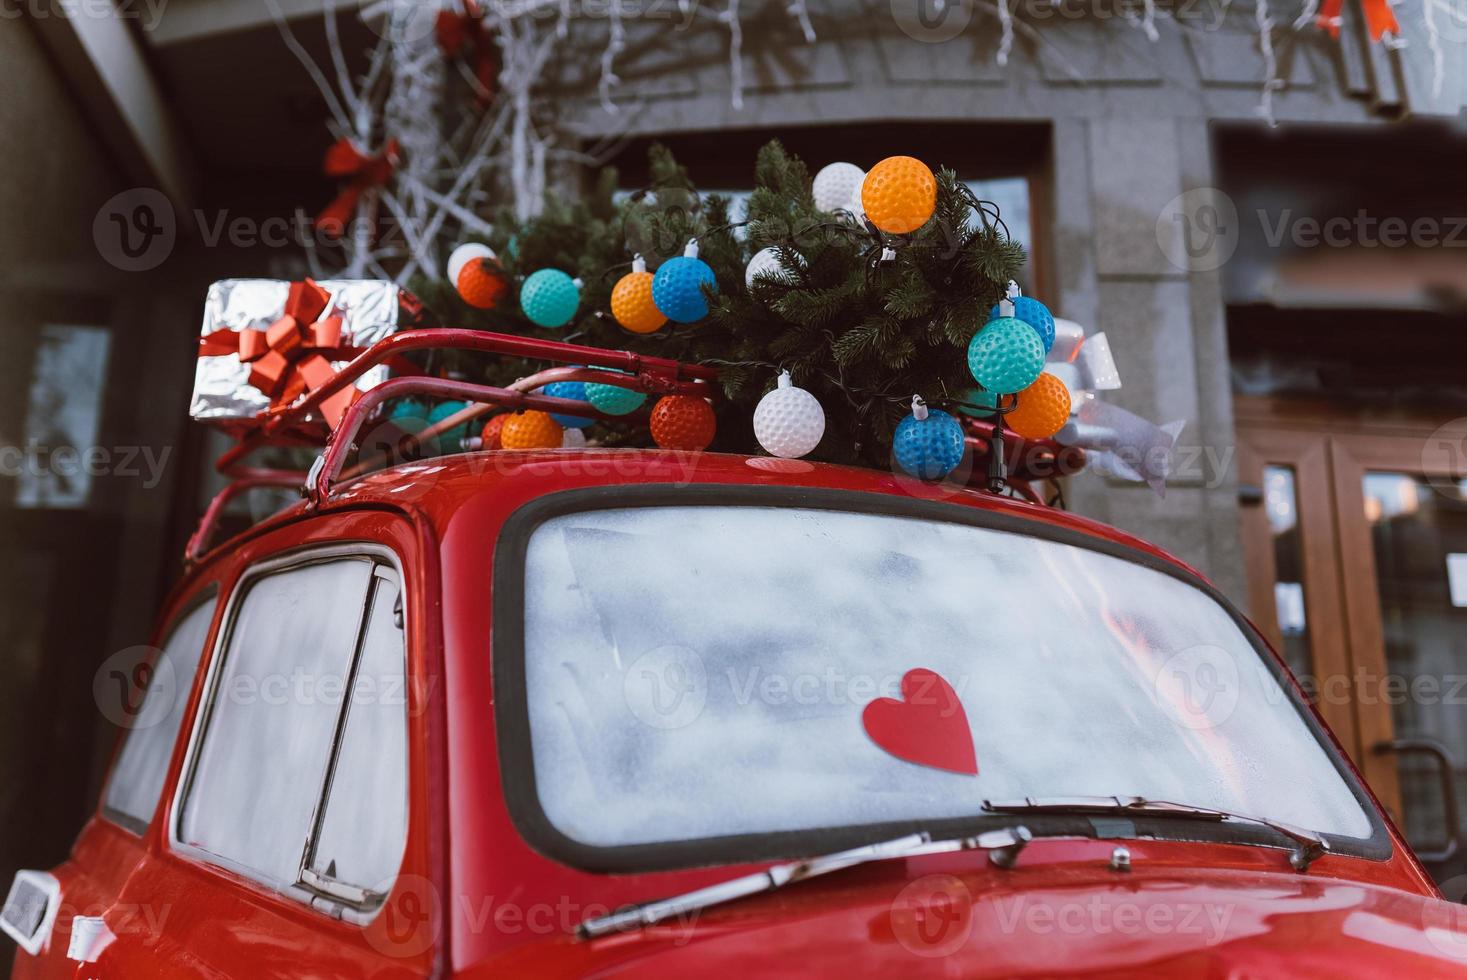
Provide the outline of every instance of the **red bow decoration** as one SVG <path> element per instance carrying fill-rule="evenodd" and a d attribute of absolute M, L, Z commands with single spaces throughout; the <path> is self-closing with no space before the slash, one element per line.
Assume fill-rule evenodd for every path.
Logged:
<path fill-rule="evenodd" d="M 335 199 L 316 216 L 316 225 L 326 235 L 337 236 L 342 234 L 361 197 L 367 190 L 385 185 L 391 177 L 398 163 L 399 147 L 397 140 L 389 139 L 379 154 L 370 157 L 359 150 L 348 138 L 340 138 L 327 150 L 323 163 L 323 172 L 330 177 L 349 178 L 348 182 Z"/>
<path fill-rule="evenodd" d="M 492 37 L 484 22 L 484 12 L 474 0 L 463 0 L 463 13 L 442 10 L 438 13 L 435 23 L 435 33 L 439 47 L 447 58 L 457 58 L 469 47 L 473 52 L 473 74 L 478 88 L 477 101 L 481 107 L 492 100 L 496 71 L 495 48 Z"/>
<path fill-rule="evenodd" d="M 300 395 L 320 388 L 336 374 L 331 362 L 350 359 L 361 352 L 344 341 L 342 316 L 335 315 L 320 319 L 330 301 L 330 294 L 311 279 L 291 283 L 283 315 L 266 329 L 217 330 L 201 337 L 199 357 L 237 354 L 242 362 L 250 365 L 250 383 L 271 398 L 271 411 L 293 404 Z M 319 408 L 333 429 L 360 392 L 350 386 L 326 399 Z"/>
<path fill-rule="evenodd" d="M 1372 41 L 1379 42 L 1388 33 L 1399 37 L 1400 27 L 1388 0 L 1362 0 L 1367 28 Z M 1335 38 L 1339 38 L 1342 15 L 1343 0 L 1322 0 L 1317 19 L 1317 24 Z"/>

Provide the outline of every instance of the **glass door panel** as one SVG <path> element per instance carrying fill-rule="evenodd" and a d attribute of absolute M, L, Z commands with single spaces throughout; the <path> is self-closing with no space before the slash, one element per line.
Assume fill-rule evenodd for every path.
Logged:
<path fill-rule="evenodd" d="M 1314 693 L 1308 679 L 1313 673 L 1307 604 L 1304 586 L 1304 559 L 1299 518 L 1299 505 L 1296 474 L 1292 466 L 1269 464 L 1263 468 L 1263 503 L 1269 527 L 1274 570 L 1273 593 L 1273 614 L 1281 644 L 1280 653 L 1310 695 Z"/>
<path fill-rule="evenodd" d="M 1364 516 L 1369 525 L 1379 603 L 1386 672 L 1379 687 L 1380 698 L 1389 706 L 1396 740 L 1430 738 L 1446 746 L 1456 764 L 1453 773 L 1459 799 L 1467 792 L 1467 622 L 1467 497 L 1460 483 L 1433 480 L 1411 473 L 1370 471 L 1362 479 Z M 1404 829 L 1412 843 L 1420 848 L 1444 841 L 1446 813 L 1437 762 L 1420 754 L 1399 754 L 1397 763 Z"/>

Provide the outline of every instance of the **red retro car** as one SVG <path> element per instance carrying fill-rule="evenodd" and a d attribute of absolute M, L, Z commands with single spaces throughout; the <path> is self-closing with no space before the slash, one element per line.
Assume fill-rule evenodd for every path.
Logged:
<path fill-rule="evenodd" d="M 18 875 L 3 911 L 19 977 L 802 976 L 1467 976 L 1467 932 L 1259 633 L 1197 573 L 1138 539 L 1044 506 L 976 490 L 927 488 L 889 473 L 750 457 L 648 450 L 482 451 L 348 469 L 356 433 L 386 399 L 412 394 L 595 415 L 582 402 L 411 376 L 388 381 L 355 400 L 308 480 L 305 501 L 210 549 L 212 509 L 192 546 L 190 569 L 164 608 L 146 697 L 119 748 L 98 809 L 61 867 Z M 369 364 L 432 343 L 523 353 L 514 339 L 419 330 L 385 340 L 327 386 L 249 434 L 223 464 L 240 479 L 225 494 L 300 477 L 241 469 L 244 454 L 270 441 L 300 441 L 305 415 Z M 698 392 L 706 373 L 631 355 L 542 344 L 529 353 L 586 367 L 554 369 L 555 378 L 626 370 L 644 390 Z"/>

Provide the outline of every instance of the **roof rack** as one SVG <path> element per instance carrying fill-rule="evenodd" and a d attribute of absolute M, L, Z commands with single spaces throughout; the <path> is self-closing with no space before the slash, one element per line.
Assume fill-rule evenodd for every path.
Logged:
<path fill-rule="evenodd" d="M 209 541 L 230 502 L 248 491 L 263 488 L 299 488 L 311 509 L 327 502 L 337 481 L 358 476 L 386 458 L 378 456 L 345 466 L 362 426 L 382 403 L 415 395 L 470 402 L 469 406 L 409 437 L 419 445 L 498 409 L 531 409 L 598 420 L 638 418 L 639 413 L 613 417 L 584 402 L 539 394 L 536 390 L 553 381 L 589 381 L 607 383 L 653 395 L 677 394 L 717 398 L 717 370 L 665 358 L 462 328 L 428 328 L 398 332 L 384 338 L 345 364 L 325 383 L 289 405 L 265 410 L 247 423 L 237 419 L 204 421 L 236 436 L 237 442 L 216 460 L 216 470 L 232 479 L 212 500 L 187 544 L 184 562 L 193 565 L 209 551 Z M 1032 486 L 1079 470 L 1084 464 L 1084 451 L 1049 441 L 1025 442 L 1008 433 L 996 434 L 993 423 L 966 418 L 967 440 L 975 461 L 971 485 L 990 487 L 996 471 L 1018 494 L 1035 503 L 1046 502 Z M 541 370 L 505 388 L 429 376 L 402 355 L 422 350 L 459 350 L 545 361 L 566 365 Z M 375 367 L 389 363 L 397 374 L 358 395 L 333 430 L 319 416 L 319 407 Z M 322 450 L 309 472 L 248 466 L 245 461 L 252 453 L 267 447 L 318 447 Z M 1005 460 L 1001 468 L 992 462 L 996 446 Z"/>

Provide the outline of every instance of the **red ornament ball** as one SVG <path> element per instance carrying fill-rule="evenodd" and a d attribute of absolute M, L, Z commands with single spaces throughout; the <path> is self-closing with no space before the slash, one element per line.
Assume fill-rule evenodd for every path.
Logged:
<path fill-rule="evenodd" d="M 487 450 L 497 450 L 502 449 L 501 432 L 510 413 L 501 413 L 490 418 L 484 426 L 481 435 L 481 448 Z"/>
<path fill-rule="evenodd" d="M 650 428 L 654 440 L 661 449 L 692 451 L 703 451 L 712 441 L 716 432 L 716 419 L 711 405 L 705 400 L 696 396 L 670 395 L 660 399 L 651 411 Z"/>
<path fill-rule="evenodd" d="M 486 258 L 471 260 L 465 263 L 459 273 L 456 283 L 456 287 L 462 299 L 471 306 L 485 310 L 493 308 L 507 289 L 507 284 L 499 268 L 496 260 Z"/>

